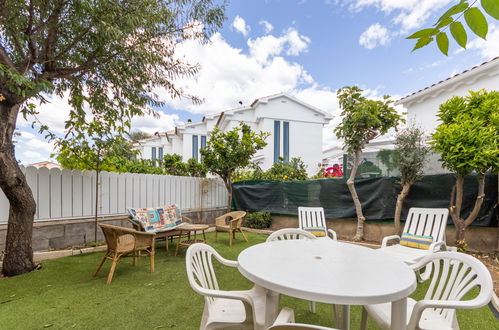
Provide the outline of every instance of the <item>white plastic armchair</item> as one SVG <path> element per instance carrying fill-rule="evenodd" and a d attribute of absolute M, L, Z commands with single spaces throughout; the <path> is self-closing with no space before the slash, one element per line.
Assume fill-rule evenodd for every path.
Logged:
<path fill-rule="evenodd" d="M 268 237 L 266 241 L 267 242 L 284 240 L 303 239 L 314 239 L 318 238 L 309 232 L 296 228 L 284 228 L 286 229 L 281 229 L 276 231 L 270 235 Z"/>
<path fill-rule="evenodd" d="M 407 309 L 408 322 L 407 329 L 459 329 L 456 314 L 456 309 L 474 309 L 487 305 L 491 299 L 493 290 L 493 284 L 491 276 L 488 270 L 478 259 L 466 254 L 455 252 L 442 252 L 429 255 L 413 266 L 417 271 L 431 264 L 433 270 L 428 290 L 423 300 L 418 301 L 408 298 Z M 390 329 L 391 312 L 390 303 L 365 306 L 362 314 L 361 329 L 365 329 L 368 314 L 384 329 Z M 480 291 L 475 298 L 468 300 L 461 300 L 473 287 L 479 287 Z"/>
<path fill-rule="evenodd" d="M 272 326 L 267 329 L 270 330 L 327 330 L 335 330 L 332 328 L 308 324 L 299 323 L 295 323 L 295 319 L 294 312 L 291 308 L 284 307 L 279 314 L 277 318 Z"/>
<path fill-rule="evenodd" d="M 190 246 L 186 253 L 186 267 L 189 283 L 194 291 L 205 297 L 205 304 L 202 318 L 200 326 L 200 330 L 219 329 L 263 329 L 265 317 L 265 293 L 264 289 L 257 287 L 243 291 L 230 291 L 220 290 L 217 280 L 212 261 L 213 257 L 223 265 L 231 267 L 237 267 L 237 262 L 225 259 L 210 246 L 205 244 L 198 243 Z"/>
<path fill-rule="evenodd" d="M 433 242 L 428 250 L 418 249 L 397 244 L 388 246 L 388 242 L 395 239 L 400 241 L 400 235 L 392 235 L 383 238 L 380 250 L 390 254 L 401 259 L 409 265 L 413 264 L 420 260 L 425 256 L 432 253 L 446 250 L 446 243 L 445 232 L 448 215 L 449 210 L 442 208 L 410 208 L 403 231 L 403 233 L 407 233 L 416 235 L 433 236 Z"/>
<path fill-rule="evenodd" d="M 327 237 L 331 238 L 336 241 L 337 239 L 337 235 L 335 231 L 331 229 L 327 229 L 325 217 L 324 213 L 324 209 L 321 207 L 298 207 L 299 223 L 299 229 L 303 229 L 309 227 L 322 227 L 327 233 Z"/>

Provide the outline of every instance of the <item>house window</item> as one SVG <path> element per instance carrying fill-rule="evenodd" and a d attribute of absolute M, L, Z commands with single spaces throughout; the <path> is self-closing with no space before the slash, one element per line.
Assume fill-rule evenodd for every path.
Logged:
<path fill-rule="evenodd" d="M 198 137 L 197 135 L 193 135 L 192 138 L 192 158 L 198 160 Z"/>
<path fill-rule="evenodd" d="M 201 136 L 201 149 L 202 149 L 206 148 L 206 136 Z M 200 155 L 200 159 L 202 162 L 202 155 Z"/>
<path fill-rule="evenodd" d="M 154 160 L 156 159 L 156 147 L 152 147 L 151 149 L 152 151 L 151 155 L 151 159 Z"/>
<path fill-rule="evenodd" d="M 274 121 L 274 163 L 276 163 L 279 161 L 280 153 L 280 121 Z"/>
<path fill-rule="evenodd" d="M 283 122 L 283 157 L 285 162 L 288 162 L 289 160 L 289 122 Z"/>
<path fill-rule="evenodd" d="M 158 147 L 158 157 L 161 162 L 163 159 L 163 147 Z"/>

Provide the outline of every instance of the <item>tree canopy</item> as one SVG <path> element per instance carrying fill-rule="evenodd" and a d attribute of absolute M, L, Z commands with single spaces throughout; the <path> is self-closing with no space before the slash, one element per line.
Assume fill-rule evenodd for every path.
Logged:
<path fill-rule="evenodd" d="M 6 275 L 11 276 L 31 271 L 34 267 L 31 243 L 33 221 L 36 205 L 29 187 L 15 157 L 12 139 L 19 114 L 37 116 L 35 101 L 48 102 L 48 95 L 56 95 L 67 98 L 69 105 L 69 115 L 65 122 L 65 139 L 85 140 L 89 136 L 104 140 L 106 134 L 113 133 L 123 134 L 130 129 L 130 120 L 133 116 L 154 113 L 153 107 L 163 105 L 165 97 L 189 97 L 195 102 L 200 102 L 199 98 L 188 94 L 175 83 L 180 78 L 192 76 L 200 69 L 196 63 L 187 63 L 176 51 L 178 44 L 187 39 L 205 40 L 223 24 L 226 2 L 222 0 L 182 0 L 178 1 L 146 0 L 117 1 L 113 0 L 31 0 L 27 1 L 3 0 L 0 5 L 0 186 L 10 202 L 6 249 L 2 272 Z M 35 124 L 50 137 L 55 137 L 46 125 L 35 120 Z M 161 88 L 163 96 L 158 95 Z"/>
<path fill-rule="evenodd" d="M 241 122 L 239 126 L 227 131 L 222 131 L 217 127 L 212 131 L 205 148 L 200 149 L 204 164 L 207 166 L 208 171 L 221 177 L 225 184 L 228 194 L 228 207 L 230 207 L 232 196 L 232 190 L 231 183 L 236 170 L 245 168 L 250 164 L 250 160 L 257 151 L 262 149 L 268 144 L 264 141 L 268 137 L 269 133 L 265 132 L 255 132 L 251 130 L 250 126 Z"/>

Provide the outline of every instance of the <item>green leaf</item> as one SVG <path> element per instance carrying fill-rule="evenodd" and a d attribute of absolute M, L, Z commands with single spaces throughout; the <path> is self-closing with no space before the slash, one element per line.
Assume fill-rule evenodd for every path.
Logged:
<path fill-rule="evenodd" d="M 467 34 L 461 22 L 455 22 L 450 25 L 450 31 L 453 37 L 456 41 L 462 48 L 466 48 L 467 40 Z"/>
<path fill-rule="evenodd" d="M 482 12 L 478 8 L 474 7 L 469 9 L 464 13 L 464 17 L 467 24 L 473 32 L 481 38 L 485 39 L 488 31 L 488 24 Z"/>
<path fill-rule="evenodd" d="M 449 43 L 448 37 L 447 36 L 445 32 L 441 32 L 436 36 L 436 40 L 438 47 L 443 54 L 448 55 Z"/>
<path fill-rule="evenodd" d="M 499 0 L 481 0 L 481 4 L 483 9 L 491 16 L 498 20 L 499 20 Z"/>
<path fill-rule="evenodd" d="M 434 28 L 439 29 L 446 26 L 450 24 L 454 21 L 454 19 L 450 17 L 449 17 L 445 19 L 441 21 L 440 21 L 435 24 L 437 26 Z"/>
<path fill-rule="evenodd" d="M 456 14 L 460 13 L 464 11 L 468 8 L 469 4 L 467 2 L 463 1 L 462 1 L 458 4 L 453 6 L 448 10 L 439 18 L 438 22 L 440 22 Z"/>
<path fill-rule="evenodd" d="M 423 37 L 419 39 L 413 49 L 412 52 L 427 45 L 434 40 L 433 39 L 432 37 Z"/>
<path fill-rule="evenodd" d="M 439 32 L 438 29 L 432 28 L 426 28 L 428 29 L 424 29 L 417 31 L 413 34 L 405 38 L 408 39 L 418 39 L 426 37 L 431 37 L 431 36 L 436 34 Z"/>

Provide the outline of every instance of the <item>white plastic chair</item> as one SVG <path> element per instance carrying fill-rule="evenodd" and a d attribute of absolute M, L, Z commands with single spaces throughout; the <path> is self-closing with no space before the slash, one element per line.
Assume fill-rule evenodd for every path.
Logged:
<path fill-rule="evenodd" d="M 294 312 L 291 308 L 284 307 L 279 314 L 277 318 L 272 326 L 267 329 L 270 330 L 314 330 L 312 329 L 321 330 L 335 330 L 332 328 L 308 324 L 299 323 L 295 323 L 295 319 Z"/>
<path fill-rule="evenodd" d="M 265 292 L 263 288 L 255 287 L 249 290 L 243 291 L 228 291 L 220 290 L 212 262 L 212 256 L 222 264 L 231 267 L 237 267 L 237 262 L 226 259 L 222 257 L 210 246 L 205 244 L 198 243 L 190 246 L 186 253 L 186 269 L 189 282 L 194 291 L 205 297 L 205 304 L 200 329 L 263 329 L 265 318 Z"/>
<path fill-rule="evenodd" d="M 331 229 L 327 230 L 326 221 L 324 213 L 324 209 L 321 207 L 298 207 L 299 223 L 299 229 L 303 229 L 309 227 L 322 227 L 327 233 L 328 237 L 329 237 L 336 241 L 337 239 L 337 235 L 335 231 Z"/>
<path fill-rule="evenodd" d="M 278 230 L 269 235 L 265 242 L 267 242 L 283 240 L 304 239 L 314 239 L 318 238 L 309 232 L 300 229 L 294 228 L 286 228 L 284 229 Z"/>
<path fill-rule="evenodd" d="M 380 250 L 400 259 L 409 265 L 412 265 L 427 255 L 447 249 L 446 244 L 445 232 L 449 210 L 444 208 L 410 208 L 403 230 L 403 234 L 407 233 L 416 235 L 433 236 L 433 242 L 427 250 L 404 246 L 398 244 L 387 246 L 388 241 L 395 239 L 401 240 L 399 235 L 392 235 L 383 238 Z M 419 274 L 419 280 L 424 280 L 428 279 L 431 269 L 431 265 L 421 274 Z"/>
<path fill-rule="evenodd" d="M 466 254 L 455 252 L 442 252 L 426 256 L 413 267 L 418 270 L 428 265 L 432 265 L 433 270 L 429 287 L 424 299 L 418 302 L 408 297 L 407 306 L 408 330 L 417 329 L 459 329 L 456 314 L 456 309 L 475 309 L 486 305 L 491 300 L 493 289 L 493 284 L 491 276 L 488 270 L 478 259 Z M 365 306 L 362 314 L 361 329 L 366 329 L 367 313 L 384 329 L 389 329 L 391 320 L 391 307 L 390 303 Z M 479 295 L 470 300 L 460 300 L 474 287 L 480 287 Z"/>

